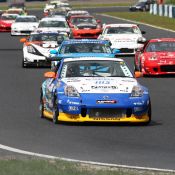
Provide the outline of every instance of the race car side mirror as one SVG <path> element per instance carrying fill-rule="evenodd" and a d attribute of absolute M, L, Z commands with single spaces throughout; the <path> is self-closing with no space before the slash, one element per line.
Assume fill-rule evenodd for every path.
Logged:
<path fill-rule="evenodd" d="M 21 38 L 20 41 L 22 43 L 24 43 L 28 40 L 25 38 Z"/>
<path fill-rule="evenodd" d="M 50 50 L 50 54 L 58 54 L 58 51 L 54 49 L 52 50 Z"/>
<path fill-rule="evenodd" d="M 142 72 L 136 71 L 135 74 L 135 78 L 139 78 L 144 76 L 143 75 Z"/>
<path fill-rule="evenodd" d="M 139 44 L 145 44 L 147 42 L 145 38 L 143 39 L 138 39 L 137 42 Z"/>
<path fill-rule="evenodd" d="M 115 49 L 115 48 L 112 50 L 113 54 L 117 54 L 121 52 L 120 51 L 119 49 Z"/>
<path fill-rule="evenodd" d="M 46 72 L 45 74 L 44 72 L 44 77 L 47 78 L 56 78 L 56 76 L 55 72 Z"/>
<path fill-rule="evenodd" d="M 137 47 L 136 52 L 142 52 L 143 51 L 143 47 L 139 48 L 138 49 Z"/>
<path fill-rule="evenodd" d="M 97 20 L 96 19 L 97 23 L 101 23 L 101 20 Z"/>

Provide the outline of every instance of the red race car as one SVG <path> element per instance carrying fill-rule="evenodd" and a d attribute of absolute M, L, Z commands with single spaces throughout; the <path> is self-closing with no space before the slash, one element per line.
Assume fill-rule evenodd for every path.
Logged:
<path fill-rule="evenodd" d="M 73 37 L 73 38 L 78 39 L 97 39 L 98 37 L 102 32 L 102 27 L 101 22 L 100 20 L 96 20 L 93 16 L 82 15 L 78 15 L 76 16 L 71 16 L 71 17 L 68 21 L 68 23 L 71 29 L 72 29 Z"/>
<path fill-rule="evenodd" d="M 18 15 L 16 14 L 2 14 L 0 20 L 0 32 L 10 32 L 11 30 L 11 26 L 12 24 L 15 20 Z"/>
<path fill-rule="evenodd" d="M 159 39 L 152 39 L 148 41 L 145 43 L 143 48 L 138 49 L 135 55 L 135 71 L 139 71 L 143 73 L 143 75 L 156 75 L 171 74 L 175 74 L 175 38 L 161 38 Z"/>

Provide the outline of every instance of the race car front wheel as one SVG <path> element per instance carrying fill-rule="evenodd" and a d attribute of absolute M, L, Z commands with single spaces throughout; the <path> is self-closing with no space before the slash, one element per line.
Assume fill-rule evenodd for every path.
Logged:
<path fill-rule="evenodd" d="M 22 67 L 24 68 L 28 66 L 24 63 L 24 60 L 22 60 Z"/>
<path fill-rule="evenodd" d="M 44 108 L 43 95 L 42 90 L 41 88 L 40 99 L 40 118 L 44 118 Z"/>
<path fill-rule="evenodd" d="M 58 124 L 58 119 L 59 113 L 57 101 L 56 97 L 54 97 L 53 111 L 53 122 L 54 124 Z"/>
<path fill-rule="evenodd" d="M 147 112 L 149 119 L 148 121 L 143 124 L 146 125 L 150 124 L 151 120 L 152 111 L 151 110 L 151 100 L 149 100 L 148 112 Z"/>

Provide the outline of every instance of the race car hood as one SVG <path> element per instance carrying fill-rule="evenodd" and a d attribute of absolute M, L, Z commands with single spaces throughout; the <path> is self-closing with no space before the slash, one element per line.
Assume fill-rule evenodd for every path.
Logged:
<path fill-rule="evenodd" d="M 70 53 L 68 54 L 58 54 L 57 56 L 60 58 L 73 58 L 76 57 L 74 58 L 81 57 L 111 57 L 111 58 L 115 57 L 115 54 L 109 53 Z"/>
<path fill-rule="evenodd" d="M 38 23 L 36 22 L 33 23 L 32 21 L 32 23 L 28 22 L 20 22 L 16 23 L 13 23 L 12 27 L 14 28 L 26 30 L 29 29 L 34 29 L 38 27 Z"/>
<path fill-rule="evenodd" d="M 144 57 L 147 59 L 150 58 L 154 58 L 157 60 L 155 61 L 160 61 L 164 60 L 168 61 L 172 60 L 175 61 L 175 52 L 169 52 L 165 51 L 167 52 L 152 52 L 144 53 Z"/>
<path fill-rule="evenodd" d="M 15 20 L 1 20 L 0 23 L 2 25 L 11 26 L 14 21 Z"/>
<path fill-rule="evenodd" d="M 82 24 L 78 24 L 76 25 L 78 29 L 96 29 L 97 27 L 97 25 L 90 23 L 80 23 Z"/>
<path fill-rule="evenodd" d="M 133 86 L 138 85 L 137 81 L 133 78 L 129 78 L 113 77 L 91 77 L 90 78 L 86 77 L 83 77 L 79 78 L 63 78 L 62 81 L 66 85 L 70 85 L 75 87 L 79 93 L 131 93 L 133 88 Z"/>
<path fill-rule="evenodd" d="M 138 38 L 142 36 L 139 34 L 114 34 L 116 35 L 112 34 L 108 34 L 104 36 L 104 39 L 109 40 L 111 41 L 112 45 L 111 47 L 114 48 L 127 48 L 125 47 L 132 48 L 136 48 L 138 44 L 137 43 Z"/>
<path fill-rule="evenodd" d="M 58 49 L 59 46 L 58 45 L 56 41 L 47 41 L 49 42 L 46 41 L 42 42 L 34 42 L 29 44 L 32 45 L 37 51 L 43 55 L 43 56 L 48 57 L 50 56 L 50 50 L 54 48 L 54 49 Z"/>

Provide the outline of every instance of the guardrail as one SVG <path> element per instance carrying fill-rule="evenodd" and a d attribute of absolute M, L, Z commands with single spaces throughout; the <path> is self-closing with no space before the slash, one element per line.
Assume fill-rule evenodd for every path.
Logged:
<path fill-rule="evenodd" d="M 175 18 L 175 7 L 174 5 L 170 5 L 164 4 L 165 5 L 161 4 L 151 4 L 150 7 L 150 14 L 156 15 L 163 16 L 171 18 Z"/>

